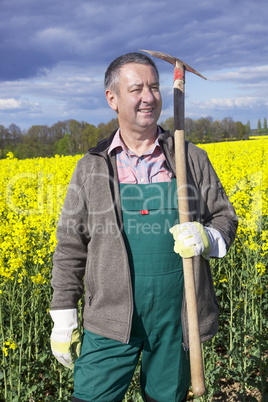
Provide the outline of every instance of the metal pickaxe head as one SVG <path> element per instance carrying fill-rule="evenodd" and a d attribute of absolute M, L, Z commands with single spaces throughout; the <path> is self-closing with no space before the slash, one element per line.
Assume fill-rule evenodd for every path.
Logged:
<path fill-rule="evenodd" d="M 206 80 L 206 78 L 187 64 L 175 57 L 169 55 L 165 53 L 157 51 L 151 51 L 140 49 L 141 51 L 149 53 L 152 56 L 161 59 L 170 63 L 174 65 L 177 69 L 182 70 L 186 70 L 195 74 Z M 180 73 L 179 75 L 177 71 L 177 77 L 176 76 L 176 72 L 175 70 L 174 77 L 174 81 L 176 78 L 181 78 Z M 184 80 L 184 73 L 182 76 Z"/>

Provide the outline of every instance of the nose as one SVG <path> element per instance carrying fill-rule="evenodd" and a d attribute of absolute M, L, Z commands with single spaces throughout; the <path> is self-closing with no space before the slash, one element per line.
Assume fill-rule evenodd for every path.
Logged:
<path fill-rule="evenodd" d="M 148 103 L 153 102 L 154 100 L 154 96 L 152 90 L 148 87 L 149 88 L 145 88 L 147 87 L 143 88 L 142 97 L 142 101 Z"/>

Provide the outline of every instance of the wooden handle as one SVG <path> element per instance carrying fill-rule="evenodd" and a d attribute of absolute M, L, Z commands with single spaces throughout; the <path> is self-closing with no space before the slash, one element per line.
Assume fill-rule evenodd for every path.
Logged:
<path fill-rule="evenodd" d="M 205 385 L 202 354 L 198 322 L 196 298 L 194 279 L 193 264 L 192 258 L 187 259 L 183 258 L 184 284 L 185 293 L 187 308 L 187 312 L 189 332 L 189 343 L 190 363 L 192 387 L 193 391 L 196 396 L 202 396 L 205 392 Z M 178 198 L 180 223 L 189 222 L 190 219 L 187 186 L 186 163 L 185 147 L 184 130 L 176 130 L 174 134 L 175 144 L 175 155 Z"/>
<path fill-rule="evenodd" d="M 190 360 L 191 376 L 193 393 L 197 396 L 202 396 L 205 392 L 205 385 L 203 365 L 201 344 L 198 323 L 198 319 L 196 301 L 196 297 L 194 284 L 193 263 L 191 258 L 187 259 L 183 259 L 183 263 L 184 279 L 186 302 L 187 306 L 187 311 L 189 331 L 189 348 Z"/>

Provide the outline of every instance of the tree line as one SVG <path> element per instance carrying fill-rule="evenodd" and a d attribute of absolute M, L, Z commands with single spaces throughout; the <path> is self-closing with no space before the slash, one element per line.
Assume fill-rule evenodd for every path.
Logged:
<path fill-rule="evenodd" d="M 51 126 L 45 125 L 33 125 L 26 131 L 22 131 L 17 125 L 13 124 L 6 128 L 0 124 L 0 159 L 5 158 L 8 152 L 12 152 L 16 158 L 23 159 L 37 157 L 51 157 L 55 155 L 68 155 L 83 154 L 90 148 L 96 145 L 98 141 L 102 140 L 118 127 L 117 119 L 114 119 L 106 124 L 100 123 L 97 127 L 84 121 L 80 122 L 72 120 L 59 121 Z"/>
<path fill-rule="evenodd" d="M 59 121 L 51 126 L 45 125 L 33 125 L 27 131 L 22 131 L 16 124 L 12 124 L 7 128 L 0 124 L 0 159 L 5 158 L 8 152 L 12 152 L 16 158 L 23 159 L 37 157 L 51 157 L 55 155 L 67 155 L 84 154 L 90 148 L 94 146 L 101 140 L 109 136 L 118 126 L 118 119 L 113 119 L 106 124 L 101 122 L 97 127 L 84 121 L 80 122 L 73 120 Z M 188 118 L 185 119 L 185 135 L 186 139 L 194 143 L 201 143 L 248 139 L 251 132 L 249 121 L 245 126 L 240 122 L 234 122 L 232 118 L 225 118 L 221 121 L 208 117 L 195 120 Z M 174 130 L 174 118 L 169 118 L 159 124 L 165 129 L 168 130 L 173 134 Z M 265 134 L 267 131 L 267 122 L 265 119 L 263 130 L 258 122 L 258 134 Z"/>

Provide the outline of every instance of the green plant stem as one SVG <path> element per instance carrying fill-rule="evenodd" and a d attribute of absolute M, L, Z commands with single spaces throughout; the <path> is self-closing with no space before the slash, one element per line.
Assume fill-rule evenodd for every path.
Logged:
<path fill-rule="evenodd" d="M 259 332 L 258 343 L 260 359 L 259 360 L 259 368 L 261 383 L 261 393 L 264 401 L 265 394 L 264 396 L 265 390 L 264 383 L 263 378 L 264 380 L 263 365 L 263 359 L 264 357 L 262 352 L 263 352 L 262 347 L 263 337 L 262 314 L 262 296 L 260 297 L 259 308 Z"/>
<path fill-rule="evenodd" d="M 248 295 L 247 288 L 244 297 L 244 304 L 245 308 L 244 309 L 243 336 L 243 347 L 244 345 L 243 354 L 243 378 L 242 376 L 243 384 L 243 401 L 246 401 L 246 386 L 245 377 L 247 369 L 247 335 L 248 337 L 247 330 L 247 320 L 248 300 Z"/>
<path fill-rule="evenodd" d="M 27 363 L 27 378 L 29 384 L 30 378 L 30 374 L 31 370 L 30 369 L 31 365 L 32 353 L 32 336 L 31 338 L 32 331 L 33 321 L 31 318 L 30 323 L 30 324 L 28 332 L 28 351 L 27 356 L 28 354 Z"/>
<path fill-rule="evenodd" d="M 2 352 L 2 361 L 4 384 L 4 400 L 8 399 L 7 398 L 7 374 L 5 368 L 5 358 L 4 349 Z M 0 323 L 1 333 L 3 345 L 4 347 L 4 330 L 3 326 L 2 309 L 2 298 L 0 295 Z"/>
<path fill-rule="evenodd" d="M 38 333 L 39 329 L 38 324 L 39 326 L 38 319 L 38 314 L 36 311 L 35 316 L 35 322 L 34 331 L 35 337 L 34 335 L 35 343 L 35 360 L 39 359 L 38 358 Z"/>
<path fill-rule="evenodd" d="M 18 395 L 18 399 L 20 399 L 21 385 L 21 377 L 22 359 L 22 355 L 24 340 L 25 331 L 24 324 L 24 291 L 22 287 L 21 302 L 21 342 L 19 356 L 19 370 L 18 383 L 17 389 Z"/>
<path fill-rule="evenodd" d="M 230 304 L 230 318 L 229 335 L 230 339 L 229 340 L 229 350 L 232 351 L 233 347 L 233 298 L 232 285 L 231 287 Z M 229 368 L 231 369 L 233 364 L 233 360 L 230 352 L 229 361 Z"/>
<path fill-rule="evenodd" d="M 60 376 L 59 378 L 60 382 L 59 395 L 60 401 L 62 398 L 62 384 L 63 386 L 62 382 L 63 384 L 62 377 L 62 369 L 60 366 L 59 372 Z"/>
<path fill-rule="evenodd" d="M 13 335 L 13 302 L 12 304 L 13 300 L 13 296 L 11 301 L 10 299 L 10 295 L 14 294 L 13 293 L 10 288 L 9 298 L 9 302 L 10 320 L 10 334 Z M 11 366 L 12 368 L 12 357 L 10 357 L 13 354 L 9 353 L 9 378 L 10 388 L 12 391 L 13 387 L 13 383 L 12 372 Z M 12 399 L 12 396 L 11 397 Z"/>
<path fill-rule="evenodd" d="M 229 335 L 229 350 L 232 351 L 234 343 L 233 342 L 233 328 L 234 322 L 233 324 L 234 314 L 234 310 L 233 306 L 234 298 L 234 274 L 233 270 L 229 271 L 231 272 L 227 271 L 227 275 L 229 287 L 229 292 L 230 312 Z M 230 352 L 229 361 L 229 368 L 232 369 L 233 363 L 233 359 Z M 233 254 L 232 249 L 230 253 L 231 266 L 234 267 L 233 260 Z"/>

